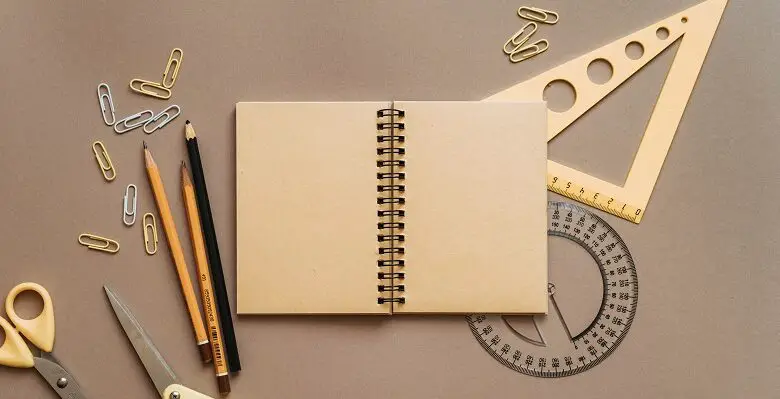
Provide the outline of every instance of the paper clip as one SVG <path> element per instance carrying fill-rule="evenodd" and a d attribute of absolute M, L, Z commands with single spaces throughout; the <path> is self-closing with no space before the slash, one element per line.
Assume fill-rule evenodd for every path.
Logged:
<path fill-rule="evenodd" d="M 144 242 L 145 250 L 148 255 L 153 255 L 157 252 L 158 246 L 158 239 L 156 223 L 155 216 L 151 213 L 145 213 L 143 217 L 143 224 L 144 232 L 143 230 Z M 147 218 L 151 218 L 151 222 L 147 222 Z M 151 232 L 152 239 L 150 241 L 150 228 Z M 151 249 L 149 248 L 151 243 Z"/>
<path fill-rule="evenodd" d="M 520 62 L 533 57 L 544 52 L 549 48 L 549 44 L 546 39 L 542 39 L 532 44 L 517 50 L 509 55 L 510 61 L 514 63 Z M 514 57 L 519 54 L 519 59 Z"/>
<path fill-rule="evenodd" d="M 150 110 L 145 110 L 129 116 L 121 120 L 117 121 L 114 127 L 115 133 L 122 134 L 142 126 L 154 118 L 154 112 Z"/>
<path fill-rule="evenodd" d="M 145 80 L 141 79 L 133 79 L 130 83 L 130 89 L 138 93 L 143 94 L 162 99 L 169 99 L 171 96 L 171 89 L 164 87 L 158 83 Z M 147 88 L 152 88 L 155 90 L 150 90 Z"/>
<path fill-rule="evenodd" d="M 553 25 L 559 22 L 559 15 L 555 12 L 535 7 L 527 7 L 523 6 L 518 9 L 517 13 L 519 17 L 532 21 Z M 549 18 L 554 16 L 554 19 Z"/>
<path fill-rule="evenodd" d="M 98 163 L 101 169 L 101 172 L 106 180 L 110 182 L 115 179 L 116 173 L 109 155 L 104 145 L 101 141 L 96 141 L 92 143 L 92 148 Z"/>
<path fill-rule="evenodd" d="M 183 51 L 179 48 L 174 48 L 171 53 L 164 72 L 161 83 L 163 87 L 169 89 L 173 87 L 177 78 L 180 67 L 183 60 Z M 168 85 L 167 81 L 170 73 L 170 82 Z"/>
<path fill-rule="evenodd" d="M 150 134 L 157 130 L 162 128 L 169 123 L 174 119 L 180 115 L 181 111 L 180 107 L 177 105 L 171 105 L 149 120 L 145 123 L 143 129 L 145 133 Z M 164 120 L 155 126 L 153 124 L 161 119 Z M 170 113 L 168 112 L 175 109 L 175 113 Z M 150 130 L 146 130 L 150 126 L 154 127 Z"/>
<path fill-rule="evenodd" d="M 536 32 L 538 28 L 537 24 L 533 22 L 530 22 L 516 32 L 513 36 L 508 39 L 503 48 L 504 53 L 511 56 L 511 55 L 519 50 L 525 43 L 529 41 L 532 35 Z M 511 50 L 507 47 L 511 45 L 513 47 Z"/>
<path fill-rule="evenodd" d="M 110 126 L 114 124 L 116 119 L 115 116 L 115 109 L 112 98 L 111 92 L 109 87 L 106 83 L 102 83 L 98 85 L 97 90 L 98 97 L 101 110 L 101 114 L 106 125 Z M 111 118 L 110 121 L 107 117 L 107 110 L 110 110 L 110 114 Z M 101 90 L 102 87 L 105 90 Z"/>
<path fill-rule="evenodd" d="M 119 244 L 117 241 L 95 235 L 87 233 L 79 235 L 78 242 L 82 245 L 86 246 L 90 249 L 102 251 L 110 253 L 115 253 L 119 251 Z"/>
<path fill-rule="evenodd" d="M 126 226 L 132 226 L 136 219 L 137 192 L 137 187 L 133 184 L 129 184 L 126 189 L 123 201 L 123 221 Z M 131 187 L 132 189 L 132 209 L 128 209 Z M 131 219 L 127 220 L 129 216 Z"/>

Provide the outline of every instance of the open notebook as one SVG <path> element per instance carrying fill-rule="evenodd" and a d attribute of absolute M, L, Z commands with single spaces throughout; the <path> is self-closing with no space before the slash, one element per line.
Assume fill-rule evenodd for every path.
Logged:
<path fill-rule="evenodd" d="M 291 103 L 240 102 L 236 105 L 237 239 L 237 300 L 239 314 L 351 314 L 435 313 L 547 313 L 546 160 L 546 107 L 544 103 L 498 102 L 393 102 Z"/>

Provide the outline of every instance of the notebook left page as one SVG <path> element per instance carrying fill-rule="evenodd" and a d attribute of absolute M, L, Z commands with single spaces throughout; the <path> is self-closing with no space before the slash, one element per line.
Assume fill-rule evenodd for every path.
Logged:
<path fill-rule="evenodd" d="M 237 309 L 240 314 L 384 314 L 390 313 L 390 305 L 377 303 L 377 221 L 376 134 L 377 110 L 390 107 L 390 102 L 321 103 L 279 103 L 241 102 L 236 105 L 237 285 Z"/>

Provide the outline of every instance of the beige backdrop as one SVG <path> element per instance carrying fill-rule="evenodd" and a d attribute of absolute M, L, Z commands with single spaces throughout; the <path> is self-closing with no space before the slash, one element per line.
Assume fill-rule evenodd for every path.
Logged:
<path fill-rule="evenodd" d="M 78 377 L 88 397 L 154 398 L 154 388 L 119 328 L 100 288 L 110 282 L 132 307 L 184 383 L 209 394 L 217 394 L 211 368 L 200 366 L 178 284 L 164 242 L 159 254 L 150 258 L 142 250 L 140 219 L 132 229 L 121 224 L 122 194 L 127 183 L 138 184 L 140 214 L 154 208 L 142 165 L 141 141 L 147 139 L 161 168 L 181 235 L 186 233 L 178 183 L 180 161 L 186 157 L 181 125 L 192 118 L 199 134 L 231 297 L 235 299 L 234 104 L 238 101 L 479 99 L 689 6 L 698 0 L 535 0 L 534 5 L 559 11 L 561 23 L 540 28 L 552 47 L 545 55 L 521 64 L 510 64 L 499 48 L 522 23 L 514 13 L 521 1 L 258 2 L 254 1 L 210 2 L 176 1 L 89 2 L 7 1 L 0 8 L 0 177 L 1 293 L 23 280 L 44 284 L 54 297 L 57 319 L 56 355 Z M 236 321 L 244 371 L 233 381 L 233 398 L 286 397 L 466 398 L 495 396 L 512 397 L 756 398 L 777 396 L 780 362 L 778 297 L 780 280 L 777 257 L 780 134 L 777 39 L 780 3 L 773 0 L 731 0 L 641 226 L 605 215 L 630 246 L 640 278 L 639 310 L 633 328 L 619 349 L 599 367 L 573 377 L 551 381 L 519 375 L 494 361 L 477 343 L 462 317 L 240 317 Z M 623 179 L 672 56 L 665 54 L 550 146 L 551 157 L 615 181 Z M 185 114 L 170 126 L 148 137 L 139 130 L 119 136 L 101 122 L 94 89 L 103 80 L 111 85 L 119 116 L 177 103 Z M 184 65 L 170 103 L 130 93 L 126 84 L 134 77 L 158 79 L 172 47 L 184 48 Z M 0 373 L 0 398 L 51 398 L 55 396 L 34 372 L 4 368 Z M 88 250 L 75 243 L 80 232 L 92 232 L 118 238 L 122 252 L 113 256 Z M 118 179 L 109 185 L 101 178 L 89 145 L 103 139 L 118 169 Z M 552 274 L 561 265 L 586 258 L 556 241 L 551 244 Z"/>

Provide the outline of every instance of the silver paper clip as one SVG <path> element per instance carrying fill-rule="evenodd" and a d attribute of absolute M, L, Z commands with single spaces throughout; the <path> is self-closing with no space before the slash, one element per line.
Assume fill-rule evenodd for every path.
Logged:
<path fill-rule="evenodd" d="M 115 109 L 112 98 L 111 92 L 109 87 L 106 83 L 102 83 L 98 85 L 97 90 L 98 97 L 101 110 L 101 114 L 105 124 L 109 126 L 113 125 L 116 121 L 115 114 Z M 107 117 L 107 111 L 110 110 L 110 121 Z M 102 87 L 105 90 L 101 90 Z"/>
<path fill-rule="evenodd" d="M 149 120 L 145 123 L 143 129 L 145 133 L 150 134 L 159 129 L 161 129 L 170 122 L 181 114 L 181 108 L 177 105 L 171 105 Z M 159 121 L 161 118 L 163 122 L 161 122 L 155 126 L 155 122 Z M 150 126 L 153 128 L 150 130 L 146 130 Z M 173 110 L 175 110 L 175 113 L 169 113 Z"/>
<path fill-rule="evenodd" d="M 123 201 L 123 221 L 126 226 L 132 226 L 136 219 L 137 192 L 137 187 L 133 184 L 129 184 L 126 189 Z M 128 209 L 128 205 L 130 202 L 132 205 L 132 209 Z M 129 195 L 132 187 L 132 197 Z M 130 217 L 130 220 L 127 218 Z M 129 199 L 132 198 L 132 200 Z"/>
<path fill-rule="evenodd" d="M 558 13 L 551 11 L 535 7 L 527 7 L 523 6 L 518 9 L 517 13 L 519 17 L 532 21 L 534 21 L 552 25 L 558 23 L 559 19 Z"/>
<path fill-rule="evenodd" d="M 129 116 L 121 120 L 117 121 L 114 127 L 115 133 L 122 134 L 142 126 L 149 121 L 154 117 L 154 112 L 150 110 L 145 110 Z M 144 116 L 148 113 L 148 117 Z"/>

